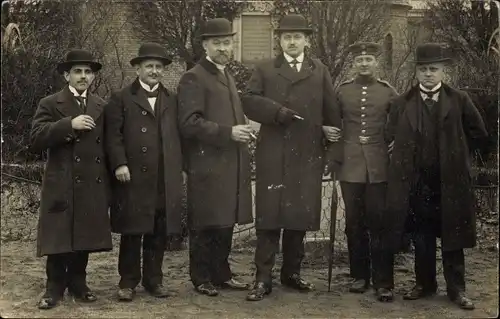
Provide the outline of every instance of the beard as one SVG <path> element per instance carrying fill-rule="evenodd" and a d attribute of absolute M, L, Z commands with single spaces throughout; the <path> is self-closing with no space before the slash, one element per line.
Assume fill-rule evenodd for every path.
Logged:
<path fill-rule="evenodd" d="M 227 64 L 230 60 L 230 55 L 226 53 L 219 53 L 211 58 L 213 61 L 219 64 L 223 65 Z"/>

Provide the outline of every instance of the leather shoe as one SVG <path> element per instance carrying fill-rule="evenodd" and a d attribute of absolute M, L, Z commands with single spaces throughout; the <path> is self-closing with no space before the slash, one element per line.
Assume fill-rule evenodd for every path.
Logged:
<path fill-rule="evenodd" d="M 61 299 L 60 297 L 52 296 L 45 294 L 39 301 L 37 304 L 38 309 L 45 310 L 51 309 L 57 306 L 59 302 Z"/>
<path fill-rule="evenodd" d="M 210 296 L 217 296 L 219 293 L 219 291 L 214 287 L 212 283 L 205 283 L 195 287 L 195 290 L 200 293 L 203 294 Z"/>
<path fill-rule="evenodd" d="M 472 301 L 463 293 L 459 293 L 456 298 L 452 299 L 452 301 L 458 305 L 461 309 L 468 310 L 474 310 L 475 308 L 475 307 Z"/>
<path fill-rule="evenodd" d="M 381 302 L 392 302 L 394 298 L 394 296 L 392 290 L 385 288 L 378 288 L 376 291 L 377 300 Z"/>
<path fill-rule="evenodd" d="M 269 295 L 272 291 L 272 287 L 269 285 L 267 285 L 263 282 L 256 282 L 254 286 L 247 296 L 245 300 L 252 301 L 259 301 L 263 299 L 265 295 Z"/>
<path fill-rule="evenodd" d="M 287 278 L 282 278 L 281 281 L 282 285 L 287 286 L 287 287 L 301 291 L 310 291 L 314 290 L 314 285 L 308 282 L 301 278 L 299 274 L 293 274 L 293 275 Z"/>
<path fill-rule="evenodd" d="M 364 293 L 369 287 L 369 283 L 367 280 L 361 279 L 355 279 L 351 284 L 349 288 L 349 292 L 356 293 Z"/>
<path fill-rule="evenodd" d="M 88 302 L 88 303 L 97 301 L 97 297 L 94 292 L 90 291 L 92 290 L 86 290 L 88 291 L 75 293 L 76 292 L 70 292 L 71 295 L 77 300 L 84 302 Z"/>
<path fill-rule="evenodd" d="M 249 289 L 249 284 L 242 282 L 239 281 L 233 278 L 231 278 L 231 279 L 219 285 L 216 285 L 223 289 L 243 290 L 245 290 Z"/>
<path fill-rule="evenodd" d="M 123 289 L 119 289 L 117 293 L 118 299 L 119 301 L 128 302 L 132 301 L 135 295 L 135 290 L 131 288 L 121 288 Z"/>
<path fill-rule="evenodd" d="M 171 296 L 171 294 L 162 286 L 164 285 L 157 285 L 155 286 L 146 286 L 144 287 L 147 292 L 152 296 L 158 298 L 166 298 Z"/>
<path fill-rule="evenodd" d="M 426 289 L 423 287 L 419 285 L 415 285 L 412 289 L 412 290 L 405 294 L 403 297 L 404 300 L 415 300 L 429 296 L 431 296 L 435 294 L 437 290 L 430 289 Z"/>

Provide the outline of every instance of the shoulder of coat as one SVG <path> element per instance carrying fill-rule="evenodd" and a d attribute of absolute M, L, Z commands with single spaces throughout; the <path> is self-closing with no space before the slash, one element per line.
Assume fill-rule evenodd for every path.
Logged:
<path fill-rule="evenodd" d="M 388 81 L 380 79 L 377 79 L 377 82 L 380 83 L 385 86 L 393 90 L 397 95 L 397 91 Z"/>
<path fill-rule="evenodd" d="M 339 87 L 344 85 L 349 84 L 354 82 L 354 78 L 347 80 L 340 83 L 339 86 Z"/>

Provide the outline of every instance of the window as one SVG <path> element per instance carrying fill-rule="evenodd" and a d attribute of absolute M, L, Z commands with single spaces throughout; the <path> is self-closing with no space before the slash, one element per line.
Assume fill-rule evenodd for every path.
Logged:
<path fill-rule="evenodd" d="M 241 15 L 241 62 L 247 64 L 252 64 L 261 60 L 271 58 L 272 54 L 272 35 L 271 16 L 269 15 L 258 14 L 246 15 Z"/>

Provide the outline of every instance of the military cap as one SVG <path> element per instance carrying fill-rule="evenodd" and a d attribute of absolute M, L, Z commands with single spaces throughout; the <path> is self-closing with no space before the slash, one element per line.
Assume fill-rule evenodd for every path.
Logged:
<path fill-rule="evenodd" d="M 381 50 L 381 46 L 377 43 L 369 42 L 359 42 L 353 44 L 348 48 L 350 53 L 354 56 L 361 55 L 377 55 L 379 54 Z"/>

